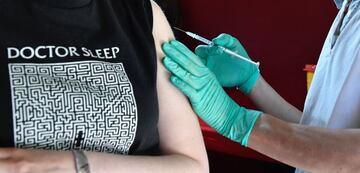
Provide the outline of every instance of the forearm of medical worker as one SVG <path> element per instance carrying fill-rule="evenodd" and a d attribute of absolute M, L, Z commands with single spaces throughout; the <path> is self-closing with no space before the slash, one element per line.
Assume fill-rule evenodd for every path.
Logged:
<path fill-rule="evenodd" d="M 175 154 L 164 156 L 126 156 L 105 154 L 103 153 L 88 152 L 87 155 L 89 162 L 91 173 L 100 173 L 135 172 L 140 173 L 144 172 L 151 173 L 162 173 L 177 172 L 181 173 L 188 172 L 202 172 L 198 165 L 196 160 L 183 154 Z M 0 148 L 0 173 L 76 173 L 74 159 L 72 153 L 69 151 L 57 151 L 35 150 L 30 150 L 7 148 Z"/>
<path fill-rule="evenodd" d="M 260 110 L 276 117 L 285 121 L 295 123 L 299 123 L 301 118 L 302 112 L 292 105 L 290 104 L 277 93 L 265 80 L 261 75 L 260 77 L 257 81 L 252 90 L 248 95 L 257 106 Z"/>
<path fill-rule="evenodd" d="M 248 144 L 249 147 L 280 161 L 295 167 L 301 168 L 317 173 L 322 172 L 326 173 L 333 172 L 357 172 L 360 168 L 360 130 L 353 129 L 343 130 L 333 130 L 300 125 L 286 122 L 278 119 L 268 114 L 263 114 L 257 121 L 251 133 Z"/>

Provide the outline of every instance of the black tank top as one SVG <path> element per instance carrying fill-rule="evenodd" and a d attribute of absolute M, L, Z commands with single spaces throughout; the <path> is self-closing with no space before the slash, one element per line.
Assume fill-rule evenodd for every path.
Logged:
<path fill-rule="evenodd" d="M 0 147 L 9 147 L 56 150 L 69 150 L 78 149 L 119 154 L 151 155 L 159 153 L 159 138 L 157 126 L 158 120 L 158 104 L 156 88 L 156 56 L 154 42 L 152 34 L 152 13 L 150 0 L 0 0 L 0 92 L 1 104 L 0 127 Z"/>

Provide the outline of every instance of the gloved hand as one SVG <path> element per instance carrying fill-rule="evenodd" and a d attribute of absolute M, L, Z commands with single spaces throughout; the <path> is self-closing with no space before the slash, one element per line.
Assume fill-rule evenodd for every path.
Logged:
<path fill-rule="evenodd" d="M 238 87 L 241 91 L 245 93 L 249 93 L 252 89 L 258 79 L 259 79 L 260 73 L 258 66 L 232 56 L 224 52 L 219 48 L 215 46 L 199 45 L 195 51 L 197 55 L 203 59 L 203 61 L 206 65 L 216 76 L 221 85 L 225 87 Z M 222 46 L 239 54 L 245 57 L 250 59 L 246 51 L 239 41 L 235 38 L 227 34 L 220 34 L 217 38 L 213 39 L 214 45 Z"/>
<path fill-rule="evenodd" d="M 208 124 L 221 134 L 229 138 L 234 141 L 238 142 L 245 146 L 247 146 L 248 139 L 251 131 L 257 119 L 262 113 L 257 111 L 246 109 L 237 105 L 225 92 L 213 73 L 202 63 L 201 59 L 180 42 L 176 41 L 172 41 L 168 43 L 163 44 L 163 51 L 165 52 L 166 56 L 163 61 L 165 66 L 173 75 L 171 78 L 171 82 L 189 98 L 195 112 Z"/>

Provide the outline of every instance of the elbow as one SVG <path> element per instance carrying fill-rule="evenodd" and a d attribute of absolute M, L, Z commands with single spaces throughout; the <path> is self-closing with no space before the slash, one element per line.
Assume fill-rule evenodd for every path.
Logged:
<path fill-rule="evenodd" d="M 183 165 L 186 165 L 184 170 L 188 170 L 183 172 L 196 173 L 209 173 L 209 165 L 207 157 L 201 158 L 194 158 L 187 156 L 182 156 L 185 163 L 187 163 Z"/>
<path fill-rule="evenodd" d="M 207 160 L 205 161 L 200 161 L 198 160 L 193 162 L 195 162 L 194 168 L 195 166 L 194 172 L 199 173 L 207 173 L 211 172 L 209 170 L 209 165 Z"/>
<path fill-rule="evenodd" d="M 197 161 L 199 166 L 198 165 L 199 169 L 198 172 L 201 173 L 210 173 L 209 165 L 207 157 L 206 158 L 200 161 Z"/>

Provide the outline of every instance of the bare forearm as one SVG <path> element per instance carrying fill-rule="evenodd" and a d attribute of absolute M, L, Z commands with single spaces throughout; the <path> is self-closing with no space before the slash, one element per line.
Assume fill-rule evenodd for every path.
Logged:
<path fill-rule="evenodd" d="M 249 96 L 261 110 L 269 114 L 276 116 L 276 117 L 285 121 L 295 123 L 299 123 L 301 118 L 302 112 L 284 100 L 262 77 L 260 77 Z"/>
<path fill-rule="evenodd" d="M 317 128 L 287 123 L 272 117 L 266 114 L 264 114 L 257 122 L 252 132 L 249 142 L 249 147 L 254 149 L 275 159 L 295 167 L 302 168 L 314 172 L 324 172 L 328 173 L 333 172 L 357 172 L 360 167 L 360 150 L 358 146 L 360 146 L 360 130 L 336 130 Z"/>
<path fill-rule="evenodd" d="M 150 173 L 188 173 L 186 172 L 196 173 L 205 172 L 206 169 L 202 167 L 200 163 L 195 160 L 185 156 L 180 155 L 158 156 L 122 156 L 88 152 L 90 153 L 86 153 L 89 159 L 90 167 L 92 173 L 119 173 L 123 172 Z"/>
<path fill-rule="evenodd" d="M 185 173 L 189 172 L 194 173 L 208 173 L 207 162 L 203 162 L 186 155 L 179 154 L 175 154 L 160 156 L 132 156 L 108 154 L 93 152 L 86 152 L 90 167 L 91 173 L 112 173 L 133 172 L 140 173 L 144 172 L 151 173 Z M 71 151 L 58 151 L 46 150 L 28 149 L 4 148 L 0 148 L 0 173 L 18 172 L 31 173 L 76 173 L 75 164 L 75 160 Z"/>

